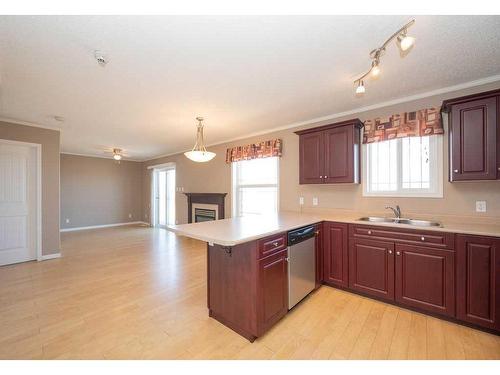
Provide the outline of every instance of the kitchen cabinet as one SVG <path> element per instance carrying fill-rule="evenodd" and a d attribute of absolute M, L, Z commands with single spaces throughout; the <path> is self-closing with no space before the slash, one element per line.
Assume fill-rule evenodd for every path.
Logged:
<path fill-rule="evenodd" d="M 337 123 L 300 131 L 296 132 L 299 136 L 299 184 L 359 183 L 360 177 L 360 130 L 363 125 L 359 119 L 354 119 Z"/>
<path fill-rule="evenodd" d="M 258 331 L 259 335 L 267 330 L 287 313 L 288 309 L 288 273 L 287 250 L 283 250 L 259 261 L 259 316 L 259 326 Z"/>
<path fill-rule="evenodd" d="M 350 241 L 349 264 L 349 288 L 362 293 L 397 303 L 401 305 L 447 316 L 455 316 L 455 247 L 454 235 L 450 233 L 425 231 L 415 231 L 399 228 L 358 225 L 350 225 L 349 230 Z"/>
<path fill-rule="evenodd" d="M 343 287 L 348 287 L 348 225 L 343 223 L 325 222 L 323 226 L 323 279 L 325 283 L 336 286 Z"/>
<path fill-rule="evenodd" d="M 315 271 L 316 276 L 315 283 L 315 289 L 318 289 L 321 285 L 323 281 L 323 259 L 324 237 L 324 225 L 321 223 L 316 225 L 315 249 L 316 270 Z"/>
<path fill-rule="evenodd" d="M 401 304 L 414 307 L 440 314 L 450 316 L 455 316 L 455 282 L 454 278 L 455 270 L 455 251 L 436 249 L 419 246 L 396 244 L 395 257 L 395 301 Z"/>
<path fill-rule="evenodd" d="M 349 261 L 349 287 L 354 290 L 383 299 L 394 300 L 394 243 L 388 242 L 377 241 L 366 239 L 356 239 L 350 242 Z"/>
<path fill-rule="evenodd" d="M 461 320 L 491 329 L 500 330 L 500 238 L 465 235 L 458 234 L 457 239 L 457 318 Z"/>
<path fill-rule="evenodd" d="M 449 100 L 443 102 L 443 112 L 448 113 L 449 135 L 449 181 L 494 180 L 500 178 L 500 90 L 483 93 Z"/>

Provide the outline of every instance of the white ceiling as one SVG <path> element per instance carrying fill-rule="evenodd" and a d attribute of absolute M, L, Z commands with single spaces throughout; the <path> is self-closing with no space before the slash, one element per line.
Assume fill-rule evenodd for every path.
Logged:
<path fill-rule="evenodd" d="M 62 151 L 103 156 L 104 148 L 121 147 L 134 159 L 142 160 L 191 148 L 194 143 L 196 116 L 206 117 L 206 143 L 211 144 L 286 125 L 500 74 L 500 16 L 418 16 L 409 33 L 417 38 L 414 50 L 402 59 L 396 46 L 390 46 L 382 61 L 382 75 L 379 80 L 367 82 L 367 94 L 362 98 L 355 97 L 353 79 L 370 65 L 368 54 L 408 20 L 410 16 L 205 16 L 1 16 L 0 21 L 0 117 L 61 128 Z M 106 67 L 99 66 L 93 56 L 95 49 L 103 51 L 110 59 Z M 53 115 L 65 117 L 63 124 L 54 120 Z"/>

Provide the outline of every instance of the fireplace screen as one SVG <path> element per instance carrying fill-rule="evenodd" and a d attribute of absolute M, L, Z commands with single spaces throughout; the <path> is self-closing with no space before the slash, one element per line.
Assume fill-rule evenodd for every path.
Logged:
<path fill-rule="evenodd" d="M 199 222 L 210 221 L 216 220 L 216 211 L 211 209 L 207 209 L 195 208 L 195 222 Z"/>

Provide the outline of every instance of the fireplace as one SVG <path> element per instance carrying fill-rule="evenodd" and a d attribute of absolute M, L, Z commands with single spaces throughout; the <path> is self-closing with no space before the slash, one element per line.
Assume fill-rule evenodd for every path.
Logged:
<path fill-rule="evenodd" d="M 188 222 L 191 223 L 224 219 L 225 209 L 224 201 L 227 193 L 185 193 L 188 200 Z"/>
<path fill-rule="evenodd" d="M 216 220 L 217 215 L 217 210 L 213 209 L 194 208 L 194 218 L 195 218 L 194 222 L 198 222 L 211 221 Z"/>

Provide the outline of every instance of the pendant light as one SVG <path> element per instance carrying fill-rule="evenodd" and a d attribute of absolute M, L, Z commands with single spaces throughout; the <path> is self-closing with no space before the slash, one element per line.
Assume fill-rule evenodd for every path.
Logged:
<path fill-rule="evenodd" d="M 195 162 L 207 162 L 214 158 L 216 154 L 212 152 L 207 151 L 204 145 L 203 132 L 203 117 L 197 117 L 196 120 L 198 121 L 197 130 L 197 135 L 196 142 L 192 150 L 184 153 L 187 158 Z"/>

